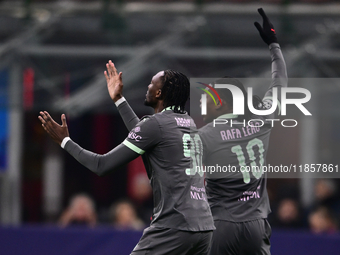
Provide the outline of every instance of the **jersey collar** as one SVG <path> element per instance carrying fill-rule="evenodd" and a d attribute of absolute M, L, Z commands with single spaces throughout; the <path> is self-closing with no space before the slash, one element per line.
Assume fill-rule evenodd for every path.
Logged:
<path fill-rule="evenodd" d="M 238 115 L 235 115 L 231 113 L 227 113 L 229 114 L 224 114 L 219 116 L 219 117 L 216 118 L 218 119 L 231 119 L 238 118 Z"/>
<path fill-rule="evenodd" d="M 160 112 L 163 112 L 167 110 L 174 110 L 174 107 L 176 106 L 169 106 L 167 107 Z M 179 110 L 179 107 L 178 108 Z"/>

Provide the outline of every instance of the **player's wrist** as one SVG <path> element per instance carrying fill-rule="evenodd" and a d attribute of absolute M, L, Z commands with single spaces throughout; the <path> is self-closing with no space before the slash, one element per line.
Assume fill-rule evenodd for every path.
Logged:
<path fill-rule="evenodd" d="M 117 94 L 119 95 L 115 95 L 112 99 L 114 102 L 115 103 L 123 97 L 123 95 L 121 94 Z"/>
<path fill-rule="evenodd" d="M 281 48 L 279 43 L 275 42 L 273 42 L 269 44 L 269 50 L 275 49 L 276 48 L 280 49 Z"/>
<path fill-rule="evenodd" d="M 275 36 L 271 36 L 273 37 L 269 37 L 267 40 L 267 44 L 269 45 L 273 43 L 278 43 L 277 37 Z"/>
<path fill-rule="evenodd" d="M 72 139 L 68 136 L 64 138 L 63 138 L 62 142 L 60 144 L 61 148 L 65 149 L 63 148 L 65 147 L 67 142 Z"/>
<path fill-rule="evenodd" d="M 116 106 L 118 107 L 119 105 L 125 101 L 127 100 L 122 96 L 120 98 L 115 101 L 114 101 Z"/>

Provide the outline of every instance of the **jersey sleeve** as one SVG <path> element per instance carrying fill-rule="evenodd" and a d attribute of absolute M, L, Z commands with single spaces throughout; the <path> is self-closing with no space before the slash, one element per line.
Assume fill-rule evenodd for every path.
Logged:
<path fill-rule="evenodd" d="M 153 116 L 147 117 L 142 119 L 130 132 L 127 138 L 122 143 L 133 151 L 141 155 L 145 153 L 145 151 L 155 146 L 161 139 L 161 132 L 159 124 L 157 120 Z"/>
<path fill-rule="evenodd" d="M 135 113 L 126 100 L 117 107 L 120 115 L 123 120 L 125 125 L 130 132 L 137 124 L 138 124 L 140 120 Z"/>
<path fill-rule="evenodd" d="M 65 145 L 64 149 L 80 163 L 86 167 L 93 172 L 100 176 L 104 175 L 126 164 L 139 156 L 139 154 L 131 150 L 122 144 L 119 145 L 106 154 L 97 154 L 90 151 L 86 150 L 70 139 Z"/>
<path fill-rule="evenodd" d="M 272 63 L 271 65 L 272 81 L 262 101 L 263 101 L 264 105 L 267 109 L 271 108 L 273 101 L 273 88 L 278 88 L 278 92 L 277 97 L 281 99 L 281 88 L 283 87 L 287 87 L 288 80 L 287 75 L 286 65 L 281 51 L 280 45 L 277 43 L 273 43 L 269 45 L 269 47 Z M 280 103 L 278 100 L 278 108 L 280 111 Z M 271 117 L 274 117 L 274 113 L 272 114 L 273 116 Z"/>

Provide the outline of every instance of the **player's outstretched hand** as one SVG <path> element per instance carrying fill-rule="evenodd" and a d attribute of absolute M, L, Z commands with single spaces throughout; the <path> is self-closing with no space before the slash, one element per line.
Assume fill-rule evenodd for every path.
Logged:
<path fill-rule="evenodd" d="M 41 111 L 39 116 L 38 117 L 41 122 L 43 127 L 53 140 L 60 145 L 62 141 L 65 137 L 69 137 L 69 133 L 67 125 L 66 120 L 65 114 L 62 114 L 61 117 L 62 125 L 60 125 L 56 122 L 52 118 L 47 111 Z"/>
<path fill-rule="evenodd" d="M 262 16 L 263 20 L 263 24 L 262 28 L 261 26 L 258 22 L 254 22 L 255 27 L 256 27 L 259 32 L 261 37 L 265 43 L 269 45 L 272 43 L 278 43 L 275 30 L 273 24 L 272 24 L 262 8 L 259 8 L 258 11 L 261 16 Z"/>
<path fill-rule="evenodd" d="M 104 74 L 107 82 L 107 86 L 111 99 L 115 102 L 121 98 L 122 98 L 123 83 L 122 78 L 122 72 L 120 72 L 118 73 L 116 68 L 115 67 L 114 63 L 110 60 L 109 61 L 106 65 L 107 71 L 104 71 Z"/>

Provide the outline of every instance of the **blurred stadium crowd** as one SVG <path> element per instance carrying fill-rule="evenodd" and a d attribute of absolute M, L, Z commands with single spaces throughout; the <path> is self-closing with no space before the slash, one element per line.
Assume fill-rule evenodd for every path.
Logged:
<path fill-rule="evenodd" d="M 289 230 L 289 229 L 300 230 L 308 230 L 312 233 L 317 234 L 337 234 L 339 229 L 340 209 L 340 202 L 339 193 L 335 182 L 330 179 L 318 179 L 315 185 L 315 194 L 316 200 L 310 207 L 306 208 L 301 207 L 295 185 L 287 184 L 281 186 L 279 194 L 275 194 L 276 200 L 271 199 L 271 203 L 273 212 L 269 217 L 269 221 L 274 229 Z M 69 203 L 58 219 L 58 225 L 62 227 L 75 226 L 82 226 L 93 227 L 103 225 L 109 225 L 119 230 L 143 230 L 150 222 L 148 215 L 151 215 L 152 205 L 150 200 L 147 205 L 145 201 L 151 198 L 150 188 L 147 184 L 147 179 L 141 181 L 146 184 L 139 187 L 139 193 L 148 195 L 142 199 L 135 200 L 130 198 L 117 199 L 108 209 L 99 211 L 96 208 L 95 200 L 85 193 L 76 194 L 70 198 Z"/>

